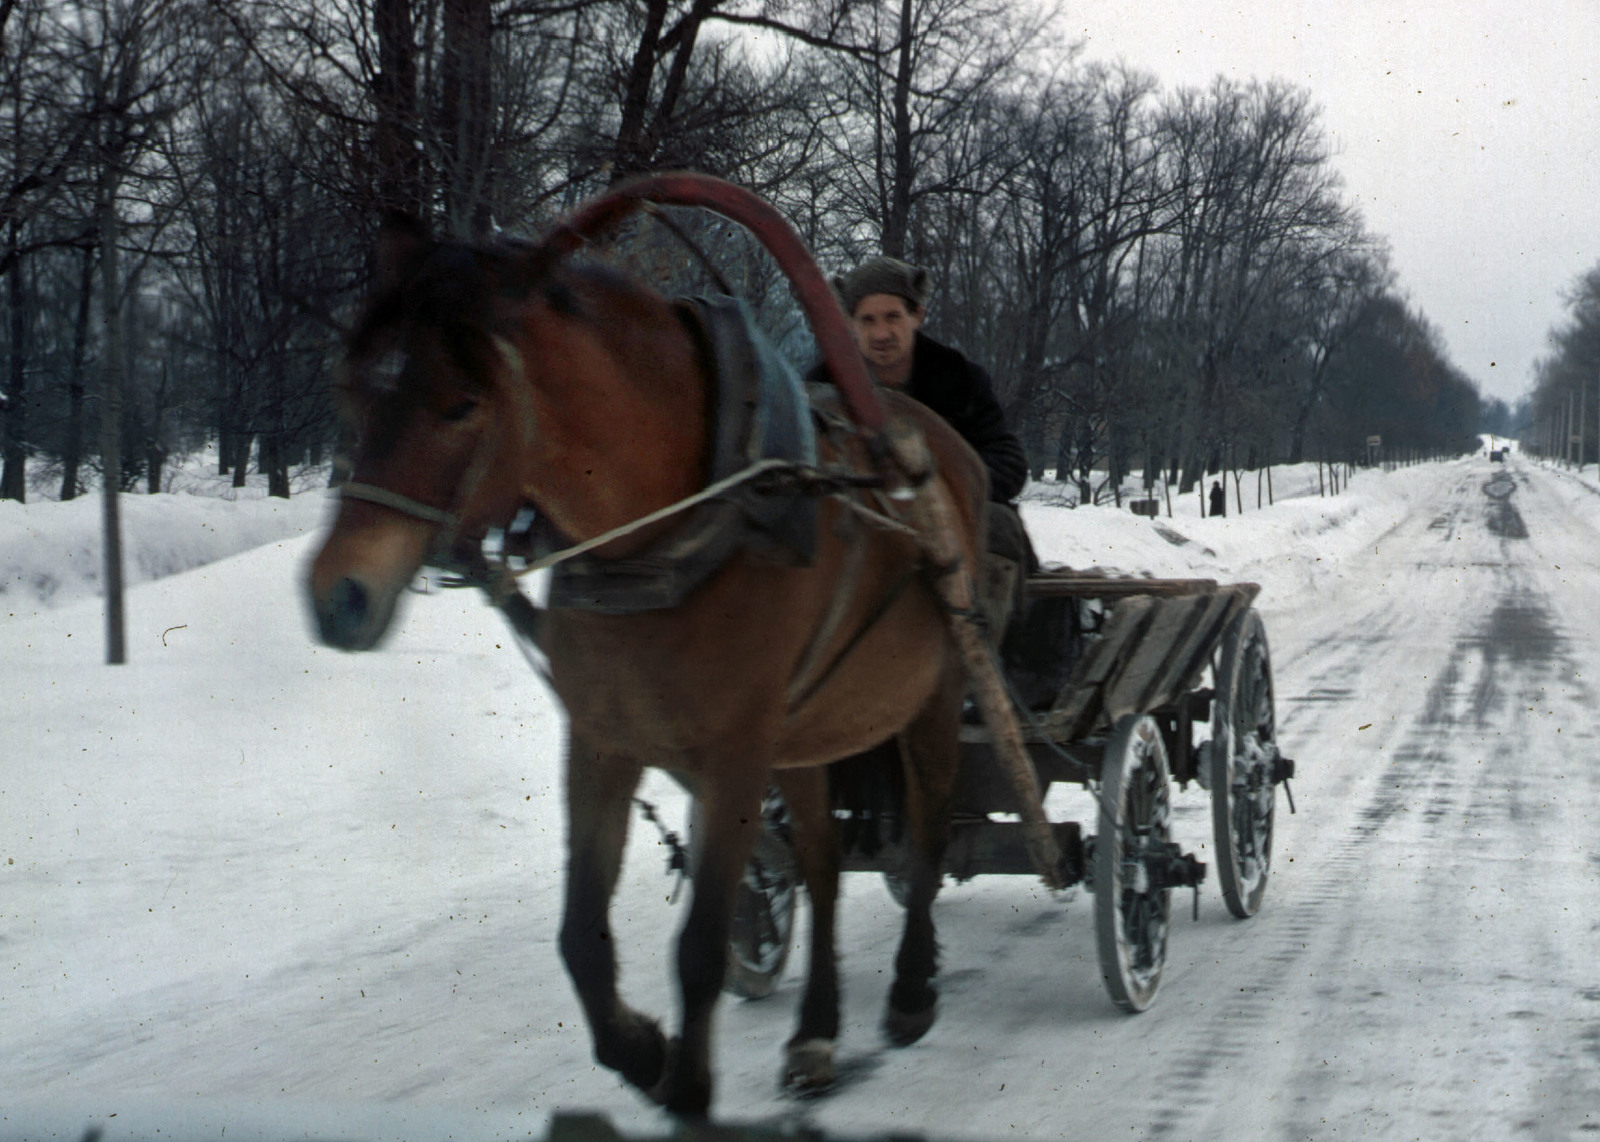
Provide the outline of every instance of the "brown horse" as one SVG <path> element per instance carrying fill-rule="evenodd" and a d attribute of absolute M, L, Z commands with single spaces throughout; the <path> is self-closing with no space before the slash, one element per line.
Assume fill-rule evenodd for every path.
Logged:
<path fill-rule="evenodd" d="M 590 1024 L 597 1059 L 674 1111 L 699 1115 L 709 1107 L 711 1018 L 724 977 L 732 908 L 770 781 L 776 780 L 792 810 L 801 869 L 814 909 L 808 981 L 783 1075 L 790 1086 L 811 1091 L 830 1082 L 839 1008 L 833 942 L 839 859 L 824 766 L 899 736 L 913 854 L 905 927 L 884 1025 L 892 1042 L 915 1042 L 934 1020 L 936 956 L 931 912 L 956 766 L 964 670 L 921 545 L 900 531 L 867 525 L 837 496 L 821 500 L 815 559 L 803 567 L 738 553 L 675 608 L 623 615 L 554 608 L 544 618 L 540 637 L 553 685 L 571 720 L 566 771 L 570 850 L 560 948 Z M 321 638 L 344 649 L 370 649 L 386 631 L 398 596 L 425 562 L 474 545 L 530 503 L 575 542 L 590 539 L 692 495 L 706 484 L 708 378 L 698 347 L 670 302 L 616 273 L 563 261 L 539 246 L 449 244 L 395 231 L 381 238 L 377 278 L 366 315 L 351 340 L 342 388 L 358 432 L 353 481 L 309 576 Z M 618 997 L 609 911 L 636 785 L 646 765 L 681 774 L 699 801 L 692 902 L 677 944 L 684 1017 L 675 1041 Z M 885 393 L 891 422 L 920 431 L 936 465 L 935 487 L 956 523 L 963 574 L 973 567 L 984 530 L 986 473 L 975 455 L 943 421 L 915 402 Z M 677 525 L 669 518 L 596 549 L 605 558 L 628 556 Z M 822 461 L 873 470 L 863 437 L 823 445 Z M 792 686 L 804 660 L 816 660 L 819 629 L 831 670 L 796 703 Z"/>

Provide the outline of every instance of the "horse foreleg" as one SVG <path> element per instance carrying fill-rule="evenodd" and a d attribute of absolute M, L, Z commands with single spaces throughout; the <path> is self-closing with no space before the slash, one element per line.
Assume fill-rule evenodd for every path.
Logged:
<path fill-rule="evenodd" d="M 936 1015 L 937 993 L 931 983 L 937 972 L 937 945 L 931 908 L 940 883 L 943 854 L 949 837 L 951 800 L 959 762 L 959 723 L 961 698 L 965 681 L 959 670 L 949 669 L 939 689 L 898 739 L 906 778 L 905 809 L 910 840 L 904 932 L 896 960 L 896 977 L 890 991 L 883 1029 L 890 1042 L 901 1047 L 917 1041 L 931 1027 Z"/>
<path fill-rule="evenodd" d="M 567 759 L 567 806 L 569 829 L 569 858 L 560 950 L 587 1017 L 597 1060 L 648 1092 L 662 1077 L 666 1055 L 665 1039 L 656 1022 L 630 1008 L 618 998 L 616 958 L 608 907 L 619 873 L 634 793 L 642 768 L 628 759 L 598 755 L 573 738 Z"/>
<path fill-rule="evenodd" d="M 839 1024 L 839 997 L 835 939 L 835 920 L 841 858 L 839 840 L 830 809 L 826 768 L 781 771 L 777 780 L 789 810 L 797 859 L 811 904 L 812 918 L 808 978 L 801 1005 L 798 1028 L 787 1044 L 785 1064 L 781 1079 L 783 1086 L 802 1094 L 817 1094 L 829 1087 L 836 1077 L 833 1059 Z"/>
<path fill-rule="evenodd" d="M 693 898 L 678 941 L 678 969 L 683 1005 L 681 1033 L 670 1054 L 662 1081 L 650 1094 L 668 1109 L 683 1115 L 702 1116 L 709 1107 L 712 1091 L 710 1064 L 712 1018 L 725 978 L 734 899 L 760 823 L 760 804 L 768 778 L 765 768 L 742 759 L 734 773 L 714 776 L 701 772 L 696 783 L 699 810 L 692 883 Z"/>

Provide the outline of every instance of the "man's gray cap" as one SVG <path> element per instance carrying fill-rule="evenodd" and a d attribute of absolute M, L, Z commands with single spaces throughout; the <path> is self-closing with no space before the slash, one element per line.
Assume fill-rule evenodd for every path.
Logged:
<path fill-rule="evenodd" d="M 923 307 L 931 289 L 931 279 L 927 270 L 893 258 L 879 256 L 868 260 L 847 274 L 835 276 L 831 281 L 847 313 L 853 315 L 856 307 L 863 298 L 873 294 L 890 294 L 902 297 L 914 308 Z"/>

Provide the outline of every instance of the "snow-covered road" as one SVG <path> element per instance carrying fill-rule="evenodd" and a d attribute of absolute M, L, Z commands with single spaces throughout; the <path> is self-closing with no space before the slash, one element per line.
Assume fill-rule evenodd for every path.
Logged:
<path fill-rule="evenodd" d="M 1570 1138 L 1600 1127 L 1600 996 L 1595 970 L 1600 929 L 1599 771 L 1593 758 L 1596 714 L 1587 661 L 1600 641 L 1593 567 L 1600 545 L 1587 490 L 1528 466 L 1508 473 L 1473 463 L 1436 469 L 1436 484 L 1393 529 L 1344 566 L 1342 582 L 1313 596 L 1265 602 L 1268 626 L 1275 636 L 1281 738 L 1300 762 L 1299 815 L 1288 820 L 1267 908 L 1254 921 L 1237 926 L 1213 910 L 1214 922 L 1174 936 L 1196 961 L 1162 996 L 1161 1029 L 1139 1027 L 1157 1089 L 1150 1101 L 1151 1136 L 1302 1138 Z"/>
<path fill-rule="evenodd" d="M 1600 645 L 1600 498 L 1589 485 L 1514 459 L 1509 468 L 1477 458 L 1358 479 L 1357 521 L 1323 533 L 1284 520 L 1315 517 L 1315 500 L 1238 520 L 1188 522 L 1193 544 L 1147 539 L 1151 526 L 1123 515 L 1108 534 L 1119 566 L 1258 580 L 1272 644 L 1283 749 L 1299 762 L 1293 817 L 1281 812 L 1271 887 L 1254 920 L 1231 920 L 1209 883 L 1198 920 L 1175 923 L 1161 999 L 1143 1016 L 1118 1014 L 1105 996 L 1094 957 L 1091 898 L 1058 900 L 1024 878 L 985 878 L 946 886 L 935 913 L 944 950 L 941 1019 L 921 1044 L 885 1049 L 878 1033 L 899 911 L 874 878 L 848 878 L 842 916 L 844 1081 L 830 1098 L 786 1101 L 775 1090 L 782 1041 L 798 1000 L 797 970 L 771 1000 L 723 1005 L 717 1065 L 719 1116 L 856 1134 L 911 1130 L 940 1138 L 1585 1138 L 1600 1129 L 1600 768 L 1588 661 Z M 496 617 L 474 598 L 415 598 L 401 631 L 382 653 L 340 656 L 312 645 L 296 592 L 307 540 L 287 542 L 146 585 L 129 596 L 134 664 L 122 672 L 99 667 L 99 614 L 92 601 L 0 621 L 0 1138 L 15 1137 L 29 1103 L 85 1120 L 151 1122 L 152 1104 L 396 1103 L 455 1122 L 457 1137 L 518 1135 L 538 1131 L 555 1108 L 598 1108 L 624 1129 L 663 1129 L 663 1118 L 591 1061 L 580 1014 L 552 945 L 561 888 L 560 713 L 519 664 Z M 667 938 L 680 914 L 662 871 L 663 849 L 641 823 L 617 902 L 626 991 L 645 1009 L 672 1011 Z M 1196 789 L 1178 794 L 1178 838 L 1209 860 L 1209 809 Z M 1088 512 L 1029 513 L 1045 555 L 1082 562 L 1063 537 Z M 645 792 L 682 821 L 682 804 L 665 781 Z M 1068 816 L 1090 820 L 1087 797 L 1051 803 Z M 1404 496 L 1359 500 L 1363 487 L 1404 487 Z"/>

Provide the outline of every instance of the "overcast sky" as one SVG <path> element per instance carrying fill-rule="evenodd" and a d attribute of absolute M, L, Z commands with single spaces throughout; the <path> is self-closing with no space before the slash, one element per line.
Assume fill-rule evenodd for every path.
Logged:
<path fill-rule="evenodd" d="M 1511 400 L 1527 389 L 1551 328 L 1564 318 L 1562 295 L 1579 273 L 1600 261 L 1600 0 L 1461 0 L 1449 3 L 1412 0 L 1281 0 L 1244 4 L 1219 0 L 1066 0 L 1065 28 L 1084 43 L 1084 59 L 1123 59 L 1155 74 L 1164 86 L 1204 84 L 1220 72 L 1239 79 L 1281 77 L 1309 89 L 1319 104 L 1351 199 L 1359 205 L 1371 229 L 1389 238 L 1402 289 L 1443 334 L 1453 362 L 1490 394 Z"/>

